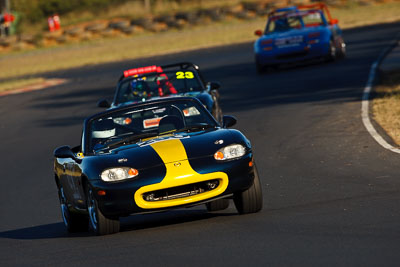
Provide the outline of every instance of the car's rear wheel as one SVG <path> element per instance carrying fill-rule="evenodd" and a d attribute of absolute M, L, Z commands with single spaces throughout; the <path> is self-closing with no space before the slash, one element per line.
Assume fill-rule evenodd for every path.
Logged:
<path fill-rule="evenodd" d="M 327 56 L 326 57 L 326 61 L 330 62 L 335 61 L 335 60 L 337 56 L 337 50 L 335 45 L 333 41 L 331 40 L 329 43 L 329 51 Z"/>
<path fill-rule="evenodd" d="M 87 193 L 87 205 L 89 216 L 89 228 L 94 234 L 99 235 L 106 235 L 115 233 L 119 232 L 120 228 L 120 222 L 118 218 L 109 218 L 105 217 L 99 209 L 97 201 L 94 196 L 93 190 L 90 188 L 88 188 Z"/>
<path fill-rule="evenodd" d="M 212 110 L 212 114 L 216 120 L 220 123 L 222 123 L 222 111 L 218 103 L 216 101 L 215 103 Z"/>
<path fill-rule="evenodd" d="M 338 42 L 337 57 L 340 58 L 344 58 L 346 55 L 346 46 L 343 39 L 341 37 Z"/>
<path fill-rule="evenodd" d="M 261 185 L 257 169 L 254 165 L 254 181 L 252 186 L 243 192 L 239 192 L 234 194 L 234 201 L 237 211 L 241 214 L 255 213 L 260 211 L 263 205 L 262 192 Z"/>
<path fill-rule="evenodd" d="M 81 214 L 75 213 L 70 211 L 68 206 L 66 197 L 62 185 L 58 185 L 58 192 L 60 204 L 61 213 L 63 220 L 65 226 L 68 232 L 72 232 L 87 231 L 88 227 L 88 216 Z"/>
<path fill-rule="evenodd" d="M 220 199 L 210 202 L 206 203 L 206 207 L 209 212 L 225 210 L 226 209 L 229 207 L 229 199 Z"/>

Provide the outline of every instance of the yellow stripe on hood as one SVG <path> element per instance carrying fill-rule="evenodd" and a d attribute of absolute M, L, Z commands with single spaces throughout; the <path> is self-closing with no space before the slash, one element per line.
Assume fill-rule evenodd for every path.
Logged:
<path fill-rule="evenodd" d="M 188 160 L 185 148 L 179 139 L 170 139 L 151 144 L 152 147 L 164 162 L 166 169 L 166 174 L 163 180 L 159 183 L 142 187 L 134 194 L 135 201 L 138 206 L 144 209 L 161 208 L 177 206 L 205 200 L 219 195 L 225 191 L 228 185 L 228 177 L 226 173 L 218 172 L 204 174 L 200 174 L 193 170 Z M 220 183 L 216 189 L 199 194 L 182 198 L 158 201 L 145 201 L 143 198 L 143 194 L 153 191 L 190 184 L 215 179 L 219 179 Z"/>
<path fill-rule="evenodd" d="M 182 143 L 179 139 L 169 139 L 171 140 L 167 140 L 151 144 L 151 146 L 157 153 L 161 158 L 165 164 L 169 163 L 183 160 L 187 160 L 187 156 L 186 151 Z"/>

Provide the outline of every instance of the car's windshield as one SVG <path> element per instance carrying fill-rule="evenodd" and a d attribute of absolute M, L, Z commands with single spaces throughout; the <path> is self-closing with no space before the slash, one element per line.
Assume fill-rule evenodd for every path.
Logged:
<path fill-rule="evenodd" d="M 325 25 L 324 18 L 322 12 L 318 11 L 310 11 L 308 12 L 307 12 L 302 15 L 302 19 L 305 26 L 305 27 L 309 27 Z"/>
<path fill-rule="evenodd" d="M 290 14 L 271 17 L 267 25 L 266 33 L 281 32 L 288 31 L 294 29 L 299 29 L 303 27 L 303 25 L 306 27 L 310 27 L 324 25 L 324 21 L 321 12 L 314 10 L 310 11 L 304 12 L 298 12 Z"/>
<path fill-rule="evenodd" d="M 89 121 L 86 128 L 88 132 L 87 139 L 88 148 L 90 153 L 113 147 L 125 143 L 135 142 L 145 138 L 189 130 L 199 130 L 217 126 L 216 122 L 199 102 L 192 100 L 184 100 L 180 100 L 157 103 L 146 105 L 133 106 L 119 110 L 111 111 L 100 117 L 96 117 Z"/>
<path fill-rule="evenodd" d="M 293 16 L 289 17 L 278 17 L 270 19 L 267 28 L 267 32 L 271 33 L 272 32 L 282 32 L 297 28 L 301 28 L 302 24 L 301 23 L 301 17 L 299 16 Z"/>
<path fill-rule="evenodd" d="M 150 73 L 126 79 L 119 83 L 117 90 L 117 94 L 114 100 L 115 104 L 117 104 L 134 101 L 143 101 L 152 97 L 159 97 L 174 94 L 180 94 L 190 92 L 203 90 L 200 80 L 195 71 L 187 70 L 174 71 L 158 73 Z"/>

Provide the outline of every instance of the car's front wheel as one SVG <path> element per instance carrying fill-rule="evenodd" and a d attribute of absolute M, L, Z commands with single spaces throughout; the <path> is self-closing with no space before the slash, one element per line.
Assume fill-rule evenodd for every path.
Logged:
<path fill-rule="evenodd" d="M 90 188 L 88 188 L 87 193 L 87 205 L 89 216 L 89 228 L 94 234 L 99 235 L 106 235 L 115 233 L 119 232 L 120 228 L 120 223 L 118 218 L 109 218 L 105 217 L 99 209 L 97 201 L 94 196 L 93 190 Z"/>
<path fill-rule="evenodd" d="M 234 194 L 234 201 L 237 211 L 241 214 L 255 213 L 261 211 L 263 204 L 262 192 L 261 185 L 257 169 L 254 165 L 254 180 L 253 185 L 243 192 L 239 192 Z"/>
<path fill-rule="evenodd" d="M 63 220 L 65 226 L 68 232 L 70 232 L 87 231 L 88 225 L 88 218 L 86 215 L 82 214 L 75 213 L 70 211 L 68 207 L 67 200 L 62 186 L 61 183 L 58 187 L 58 192 L 60 205 L 61 213 Z"/>

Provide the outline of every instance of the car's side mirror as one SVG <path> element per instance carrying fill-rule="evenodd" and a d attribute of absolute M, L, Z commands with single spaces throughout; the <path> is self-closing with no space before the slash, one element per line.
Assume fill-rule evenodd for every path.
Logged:
<path fill-rule="evenodd" d="M 104 108 L 109 108 L 111 106 L 109 102 L 105 99 L 101 99 L 99 102 L 98 100 L 97 107 Z"/>
<path fill-rule="evenodd" d="M 257 36 L 262 36 L 263 34 L 261 30 L 257 30 L 253 33 Z"/>
<path fill-rule="evenodd" d="M 339 23 L 338 19 L 331 19 L 330 22 L 331 25 L 334 25 Z"/>
<path fill-rule="evenodd" d="M 237 119 L 233 116 L 228 115 L 224 115 L 223 118 L 223 128 L 228 128 L 233 126 L 237 123 Z"/>
<path fill-rule="evenodd" d="M 61 158 L 70 158 L 78 162 L 79 164 L 82 160 L 78 158 L 77 158 L 69 146 L 63 146 L 56 148 L 53 154 L 54 154 L 54 157 Z"/>
<path fill-rule="evenodd" d="M 220 88 L 221 86 L 222 85 L 218 82 L 209 82 L 207 85 L 208 89 L 211 90 L 216 90 Z"/>
<path fill-rule="evenodd" d="M 70 147 L 68 146 L 61 146 L 54 150 L 54 157 L 61 158 L 73 158 L 74 156 L 74 155 Z"/>

